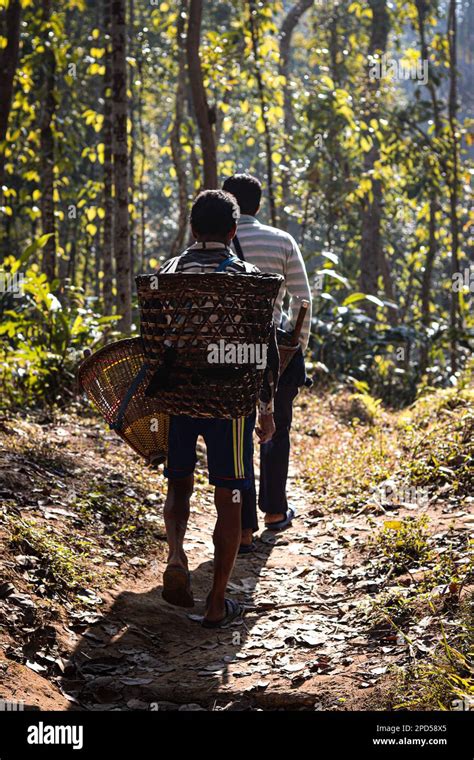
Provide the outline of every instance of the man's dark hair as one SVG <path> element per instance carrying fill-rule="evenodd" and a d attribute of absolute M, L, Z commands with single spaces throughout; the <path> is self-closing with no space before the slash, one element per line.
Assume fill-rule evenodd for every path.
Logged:
<path fill-rule="evenodd" d="M 240 214 L 238 204 L 235 198 L 228 192 L 221 190 L 207 190 L 200 193 L 195 200 L 192 207 L 190 220 L 193 230 L 200 235 L 206 235 L 215 234 L 223 237 L 227 235 L 238 222 Z"/>
<path fill-rule="evenodd" d="M 262 193 L 262 186 L 259 180 L 250 174 L 242 173 L 240 174 L 235 174 L 225 180 L 223 185 L 223 189 L 235 196 L 239 205 L 241 214 L 255 215 L 260 205 Z"/>

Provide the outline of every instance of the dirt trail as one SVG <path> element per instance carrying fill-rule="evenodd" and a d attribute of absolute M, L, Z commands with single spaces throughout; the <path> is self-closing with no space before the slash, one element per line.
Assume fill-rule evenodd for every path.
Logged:
<path fill-rule="evenodd" d="M 164 542 L 157 540 L 155 553 L 140 550 L 140 558 L 120 557 L 119 580 L 98 591 L 104 602 L 77 610 L 77 603 L 60 607 L 54 623 L 55 652 L 60 654 L 61 677 L 56 670 L 43 676 L 29 669 L 20 651 L 0 658 L 1 693 L 40 708 L 105 710 L 142 709 L 268 709 L 275 708 L 321 710 L 383 709 L 393 678 L 393 666 L 403 667 L 434 646 L 429 617 L 411 623 L 412 643 L 385 620 L 374 624 L 374 605 L 381 591 L 403 591 L 405 580 L 383 570 L 368 551 L 368 540 L 389 519 L 413 515 L 413 504 L 371 507 L 368 486 L 363 484 L 360 508 L 353 503 L 354 484 L 347 490 L 341 485 L 338 502 L 302 482 L 310 452 L 312 472 L 336 469 L 335 451 L 343 458 L 337 465 L 347 481 L 363 477 L 365 456 L 345 423 L 337 420 L 331 407 L 309 406 L 304 397 L 297 407 L 289 494 L 299 516 L 284 533 L 261 532 L 256 553 L 239 558 L 227 593 L 246 605 L 243 619 L 221 631 L 208 631 L 198 624 L 212 576 L 212 534 L 215 518 L 212 491 L 205 482 L 201 450 L 186 544 L 196 605 L 191 611 L 172 607 L 161 599 L 161 580 L 164 567 Z M 73 506 L 54 515 L 50 503 L 67 506 L 66 494 L 71 494 L 71 504 L 78 502 L 78 477 L 87 492 L 94 489 L 91 472 L 114 494 L 128 493 L 143 471 L 123 444 L 94 424 L 82 422 L 44 432 L 50 444 L 54 433 L 62 459 L 47 460 L 62 501 L 45 485 L 38 489 L 40 500 L 28 493 L 20 507 L 55 518 L 55 532 L 63 520 L 86 533 L 88 523 L 77 522 Z M 456 523 L 457 541 L 465 541 L 473 521 L 466 511 L 459 511 L 459 501 L 445 496 L 430 498 L 416 513 L 431 516 L 439 547 Z M 9 579 L 19 586 L 24 601 L 32 592 L 31 571 L 15 576 L 13 568 L 26 559 L 11 554 Z M 7 455 L 10 489 L 18 491 L 19 474 L 30 460 L 22 452 Z M 115 559 L 110 548 L 104 551 L 103 532 L 91 533 L 97 570 L 106 558 Z M 159 520 L 162 495 L 160 482 L 153 520 Z M 378 456 L 383 447 L 376 437 L 370 456 Z M 356 472 L 350 458 L 359 456 L 363 459 Z M 156 476 L 151 475 L 144 488 L 156 487 Z M 17 480 L 12 481 L 12 461 L 18 464 Z M 74 488 L 60 484 L 75 477 Z M 5 651 L 16 646 L 11 635 Z M 0 606 L 8 610 L 9 597 Z M 44 625 L 40 635 L 50 635 Z M 389 446 L 391 457 L 399 456 Z M 131 551 L 137 551 L 131 537 Z"/>
<path fill-rule="evenodd" d="M 203 603 L 210 586 L 212 574 L 212 533 L 215 513 L 209 498 L 193 509 L 185 547 L 189 555 L 196 606 L 190 611 L 174 608 L 161 599 L 162 561 L 155 560 L 132 581 L 126 581 L 107 598 L 108 612 L 77 641 L 73 659 L 82 682 L 63 680 L 64 689 L 92 709 L 133 708 L 174 709 L 179 705 L 244 709 L 253 706 L 358 709 L 368 702 L 382 672 L 387 670 L 387 654 L 400 655 L 404 641 L 381 649 L 380 643 L 369 644 L 353 605 L 365 595 L 363 589 L 347 589 L 347 574 L 357 570 L 357 553 L 344 547 L 352 538 L 368 531 L 360 517 L 356 521 L 311 516 L 307 496 L 291 477 L 290 488 L 299 516 L 288 531 L 277 535 L 264 530 L 255 554 L 238 559 L 228 593 L 247 605 L 243 621 L 218 632 L 203 629 L 195 618 L 203 614 Z"/>
<path fill-rule="evenodd" d="M 242 621 L 219 632 L 208 631 L 188 616 L 198 617 L 203 611 L 203 605 L 212 577 L 212 532 L 214 520 L 214 507 L 208 502 L 193 511 L 185 547 L 190 557 L 196 608 L 190 611 L 173 608 L 161 599 L 161 576 L 164 564 L 156 559 L 131 583 L 126 581 L 107 599 L 108 611 L 78 642 L 73 658 L 84 684 L 79 687 L 80 700 L 97 709 L 121 705 L 148 708 L 150 703 L 157 703 L 161 709 L 171 707 L 168 703 L 231 706 L 300 706 L 323 709 L 336 706 L 339 700 L 360 701 L 359 686 L 371 688 L 359 673 L 381 664 L 376 652 L 357 652 L 361 645 L 360 632 L 351 621 L 350 604 L 354 597 L 334 577 L 334 572 L 344 566 L 343 550 L 337 536 L 327 532 L 324 518 L 309 518 L 306 496 L 291 479 L 290 490 L 300 516 L 289 530 L 279 536 L 264 530 L 256 554 L 238 560 L 228 593 L 246 604 L 246 611 Z M 64 680 L 64 687 L 68 693 L 80 684 Z"/>

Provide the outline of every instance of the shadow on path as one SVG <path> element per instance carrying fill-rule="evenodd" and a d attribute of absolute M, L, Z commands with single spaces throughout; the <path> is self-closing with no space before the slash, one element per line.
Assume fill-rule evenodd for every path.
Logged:
<path fill-rule="evenodd" d="M 212 582 L 213 561 L 203 560 L 192 572 L 192 584 L 196 605 L 188 611 L 170 605 L 161 598 L 161 585 L 141 591 L 154 581 L 151 571 L 139 580 L 140 591 L 122 590 L 106 613 L 84 629 L 71 658 L 62 683 L 63 691 L 77 700 L 71 709 L 86 708 L 96 710 L 125 709 L 177 709 L 179 705 L 197 704 L 206 709 L 212 708 L 217 701 L 222 705 L 231 700 L 234 708 L 247 708 L 249 700 L 235 699 L 233 693 L 226 695 L 231 681 L 235 681 L 235 667 L 250 632 L 249 616 L 259 612 L 259 604 L 255 602 L 255 592 L 270 557 L 275 539 L 275 535 L 266 530 L 257 544 L 257 552 L 238 558 L 227 595 L 242 602 L 247 608 L 243 618 L 227 628 L 215 631 L 203 628 L 195 618 L 204 613 L 204 601 Z M 196 561 L 194 546 L 202 554 L 202 538 L 196 543 L 195 526 L 190 525 L 186 545 L 191 563 Z M 244 679 L 239 685 L 239 693 L 249 686 Z M 155 565 L 155 570 L 161 575 L 163 567 Z M 232 663 L 234 671 L 231 678 L 229 668 Z M 210 524 L 212 515 L 204 514 Z"/>

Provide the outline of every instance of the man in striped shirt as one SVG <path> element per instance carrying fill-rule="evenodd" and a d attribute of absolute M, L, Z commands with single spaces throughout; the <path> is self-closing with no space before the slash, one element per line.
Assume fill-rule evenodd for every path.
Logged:
<path fill-rule="evenodd" d="M 256 217 L 261 204 L 262 186 L 258 179 L 248 174 L 235 174 L 224 182 L 223 189 L 235 196 L 239 205 L 241 214 L 233 244 L 236 254 L 263 272 L 282 274 L 285 279 L 275 304 L 274 317 L 276 326 L 290 332 L 294 327 L 302 300 L 307 300 L 311 305 L 311 291 L 303 258 L 297 243 L 291 235 L 286 232 L 259 222 Z M 286 487 L 288 474 L 293 401 L 306 380 L 303 351 L 307 348 L 311 321 L 311 309 L 308 310 L 300 336 L 300 348 L 280 378 L 275 400 L 274 416 L 276 431 L 271 441 L 261 447 L 260 472 L 259 509 L 265 513 L 265 525 L 267 529 L 280 530 L 290 524 L 295 514 L 294 510 L 287 502 Z M 255 485 L 245 492 L 242 511 L 242 554 L 253 549 L 253 534 L 258 528 Z M 283 302 L 286 295 L 289 299 L 288 314 L 283 313 Z"/>

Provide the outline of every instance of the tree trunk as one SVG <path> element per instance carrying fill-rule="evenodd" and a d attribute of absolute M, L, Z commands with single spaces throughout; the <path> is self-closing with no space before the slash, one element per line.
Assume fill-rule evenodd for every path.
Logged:
<path fill-rule="evenodd" d="M 256 23 L 257 15 L 257 10 L 255 0 L 249 0 L 249 11 L 251 35 L 256 77 L 263 123 L 264 127 L 265 148 L 266 154 L 267 176 L 269 202 L 270 208 L 270 214 L 272 223 L 275 227 L 278 222 L 276 209 L 273 172 L 272 145 L 272 139 L 266 111 L 267 106 L 263 81 L 261 73 L 261 66 L 259 54 L 259 49 L 258 32 Z"/>
<path fill-rule="evenodd" d="M 50 283 L 54 280 L 56 273 L 56 235 L 54 193 L 54 181 L 55 147 L 52 125 L 56 109 L 55 89 L 56 63 L 55 56 L 48 33 L 51 10 L 50 0 L 43 0 L 43 13 L 42 34 L 44 49 L 42 64 L 42 84 L 40 120 L 41 211 L 42 229 L 42 234 L 52 233 L 43 249 L 42 270 Z"/>
<path fill-rule="evenodd" d="M 112 20 L 112 47 L 113 101 L 112 105 L 113 125 L 113 155 L 115 202 L 114 207 L 113 244 L 116 266 L 117 304 L 117 312 L 120 316 L 118 327 L 123 333 L 129 333 L 131 328 L 131 276 L 129 202 L 128 182 L 129 178 L 128 169 L 127 120 L 128 111 L 127 94 L 126 44 L 127 40 L 126 11 L 126 0 L 112 0 L 111 10 Z"/>
<path fill-rule="evenodd" d="M 392 273 L 390 266 L 390 262 L 382 245 L 379 250 L 380 258 L 380 267 L 384 289 L 384 293 L 386 298 L 394 304 L 396 300 L 395 289 L 394 289 Z M 393 326 L 398 325 L 398 318 L 397 311 L 390 308 L 387 316 L 389 323 Z"/>
<path fill-rule="evenodd" d="M 293 100 L 289 78 L 291 69 L 291 44 L 294 31 L 304 13 L 314 5 L 314 0 L 299 0 L 289 11 L 283 21 L 280 32 L 279 55 L 279 74 L 285 78 L 285 82 L 283 86 L 284 108 L 284 133 L 283 152 L 285 165 L 282 169 L 282 199 L 283 211 L 280 222 L 286 227 L 288 223 L 288 215 L 285 210 L 290 201 L 290 185 L 289 178 L 290 170 L 289 166 L 291 159 L 292 134 L 294 127 Z"/>
<path fill-rule="evenodd" d="M 427 41 L 426 40 L 425 21 L 431 10 L 430 4 L 428 0 L 416 0 L 416 4 L 421 56 L 422 60 L 427 62 L 428 69 L 427 86 L 430 96 L 432 104 L 435 129 L 435 134 L 438 135 L 440 131 L 440 110 L 436 92 L 436 87 L 430 72 L 430 58 Z"/>
<path fill-rule="evenodd" d="M 450 0 L 448 14 L 449 77 L 449 88 L 448 115 L 450 130 L 451 154 L 451 176 L 449 180 L 450 223 L 451 229 L 451 273 L 452 277 L 450 319 L 451 347 L 451 372 L 456 372 L 458 368 L 458 333 L 460 325 L 460 312 L 459 293 L 454 287 L 454 278 L 459 272 L 459 226 L 458 209 L 459 187 L 459 150 L 457 130 L 458 126 L 457 119 L 457 17 L 456 0 Z"/>
<path fill-rule="evenodd" d="M 6 39 L 6 45 L 0 52 L 0 143 L 5 142 L 8 126 L 8 120 L 11 108 L 14 80 L 18 63 L 20 38 L 21 5 L 20 0 L 10 0 L 7 9 L 2 11 L 0 17 L 0 32 Z M 5 154 L 4 149 L 0 149 L 0 189 L 3 184 L 4 174 Z"/>
<path fill-rule="evenodd" d="M 94 253 L 94 296 L 98 304 L 100 303 L 101 291 L 100 273 L 102 264 L 102 259 L 100 241 L 100 220 L 98 223 L 98 231 L 94 237 L 91 248 Z"/>
<path fill-rule="evenodd" d="M 382 202 L 383 188 L 380 180 L 372 179 L 372 199 L 366 195 L 362 216 L 360 267 L 359 285 L 362 292 L 373 295 L 377 294 L 378 277 L 381 267 L 381 234 Z M 368 56 L 383 55 L 386 51 L 389 29 L 389 17 L 386 5 L 386 0 L 369 0 L 369 4 L 373 14 L 368 52 Z M 377 79 L 369 80 L 367 86 L 369 105 L 367 114 L 364 120 L 369 123 L 372 118 L 376 119 L 378 115 L 377 102 L 377 94 L 379 90 L 379 83 Z M 364 163 L 364 173 L 369 176 L 380 157 L 380 150 L 377 140 L 374 134 L 372 148 L 365 154 Z M 367 313 L 374 318 L 376 313 L 376 306 L 368 302 L 366 308 Z"/>
<path fill-rule="evenodd" d="M 188 187 L 186 170 L 180 138 L 184 114 L 186 67 L 186 57 L 183 43 L 185 32 L 185 23 L 188 0 L 181 0 L 177 23 L 177 47 L 178 65 L 177 86 L 175 102 L 175 113 L 173 126 L 171 134 L 171 146 L 173 160 L 177 176 L 179 204 L 178 229 L 170 251 L 172 257 L 180 252 L 184 244 L 188 221 Z"/>
<path fill-rule="evenodd" d="M 340 144 L 340 129 L 335 119 L 331 119 L 328 128 L 327 149 L 328 159 L 333 167 L 327 182 L 327 186 L 325 190 L 327 199 L 327 230 L 326 235 L 328 247 L 332 249 L 335 237 L 334 233 L 340 213 L 340 208 L 338 200 L 340 191 L 340 182 L 342 162 Z M 328 27 L 328 45 L 330 60 L 330 75 L 336 87 L 341 87 L 338 60 L 338 56 L 341 43 L 339 29 L 340 8 L 336 2 L 331 11 L 331 16 Z"/>
<path fill-rule="evenodd" d="M 112 122 L 112 62 L 111 39 L 111 0 L 103 0 L 103 26 L 105 38 L 105 52 L 104 61 L 105 69 L 103 98 L 104 102 L 103 138 L 104 146 L 103 183 L 103 204 L 104 208 L 102 257 L 103 263 L 102 295 L 105 315 L 111 315 L 113 311 L 113 251 L 112 247 L 113 235 L 113 223 L 114 205 L 112 193 L 113 187 L 112 141 L 113 137 Z"/>
<path fill-rule="evenodd" d="M 429 234 L 428 249 L 422 276 L 421 291 L 421 321 L 423 326 L 427 329 L 431 321 L 430 313 L 431 295 L 431 287 L 434 263 L 437 249 L 436 236 L 436 214 L 438 207 L 437 196 L 436 191 L 433 186 L 431 193 L 429 208 Z M 428 354 L 429 350 L 428 339 L 426 335 L 426 343 L 422 346 L 420 358 L 420 372 L 424 375 L 428 362 Z"/>
<path fill-rule="evenodd" d="M 201 31 L 203 0 L 190 0 L 188 31 L 186 45 L 189 74 L 194 109 L 199 130 L 202 151 L 204 182 L 204 187 L 208 189 L 214 189 L 218 187 L 217 159 L 217 153 L 212 114 L 208 104 L 207 97 L 203 81 L 203 75 L 199 50 Z"/>
<path fill-rule="evenodd" d="M 76 237 L 74 234 L 72 237 L 70 254 L 68 264 L 68 277 L 72 286 L 76 286 L 77 260 L 77 248 Z"/>
<path fill-rule="evenodd" d="M 144 266 L 145 258 L 146 205 L 145 192 L 145 183 L 144 181 L 146 156 L 145 133 L 143 121 L 143 86 L 140 90 L 140 95 L 138 103 L 138 120 L 140 136 L 140 167 L 139 171 L 138 182 L 140 201 L 140 245 L 137 266 L 138 271 L 142 271 Z M 137 63 L 139 77 L 141 82 L 143 82 L 143 61 L 141 51 L 140 52 Z"/>
<path fill-rule="evenodd" d="M 136 232 L 135 209 L 135 163 L 136 141 L 136 112 L 135 87 L 133 83 L 134 75 L 134 70 L 131 66 L 130 83 L 130 89 L 131 95 L 129 101 L 130 135 L 129 178 L 129 188 L 130 202 L 133 206 L 134 212 L 129 218 L 130 224 L 130 265 L 131 285 L 132 293 L 134 286 L 134 276 L 136 264 Z M 134 55 L 135 27 L 135 4 L 134 0 L 129 0 L 128 37 L 129 54 L 133 59 Z"/>
<path fill-rule="evenodd" d="M 421 323 L 427 329 L 430 324 L 430 313 L 432 278 L 437 251 L 436 228 L 436 214 L 439 206 L 437 185 L 433 177 L 431 181 L 429 208 L 429 233 L 428 248 L 422 277 L 421 290 Z M 426 40 L 425 21 L 430 11 L 430 6 L 427 0 L 416 0 L 417 17 L 421 59 L 428 62 L 428 69 L 427 86 L 431 99 L 435 132 L 435 139 L 439 136 L 441 127 L 440 120 L 440 110 L 436 92 L 436 88 L 430 70 L 430 59 L 428 45 Z M 425 371 L 428 363 L 428 355 L 429 347 L 427 342 L 422 348 L 420 359 L 420 369 L 422 375 Z"/>
<path fill-rule="evenodd" d="M 189 145 L 191 149 L 190 160 L 192 179 L 192 185 L 194 192 L 200 191 L 202 188 L 202 179 L 199 162 L 196 149 L 197 136 L 195 126 L 194 108 L 193 103 L 190 82 L 189 84 L 189 77 L 186 86 L 187 121 Z"/>

